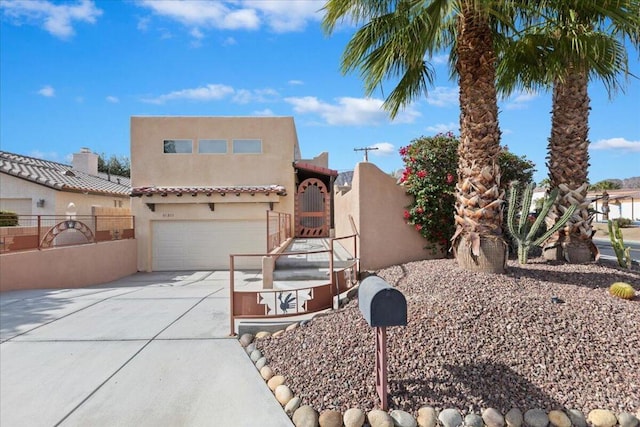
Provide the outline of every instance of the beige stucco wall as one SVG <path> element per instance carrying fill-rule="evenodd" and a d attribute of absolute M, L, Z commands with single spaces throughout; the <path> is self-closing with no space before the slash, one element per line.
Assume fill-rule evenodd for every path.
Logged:
<path fill-rule="evenodd" d="M 136 218 L 136 238 L 139 242 L 138 255 L 138 270 L 151 271 L 152 237 L 152 222 L 167 220 L 219 220 L 231 219 L 266 220 L 266 211 L 273 202 L 273 210 L 294 215 L 295 178 L 293 163 L 299 148 L 293 117 L 131 117 L 131 155 L 132 187 L 158 186 L 167 187 L 281 185 L 287 189 L 287 196 L 256 194 L 226 195 L 214 194 L 210 196 L 185 194 L 181 198 L 174 195 L 133 198 L 132 211 Z M 262 139 L 262 154 L 232 154 L 232 139 Z M 168 139 L 193 139 L 193 154 L 163 154 L 163 141 Z M 198 154 L 198 139 L 225 139 L 228 143 L 228 154 Z M 155 203 L 155 213 L 147 207 L 148 203 Z M 214 211 L 210 210 L 208 203 L 214 203 Z M 266 240 L 266 235 L 259 237 Z"/>
<path fill-rule="evenodd" d="M 137 271 L 136 264 L 136 239 L 130 239 L 49 249 L 0 254 L 0 291 L 31 289 L 64 288 L 74 288 L 94 285 L 109 282 L 133 274 Z"/>
<path fill-rule="evenodd" d="M 130 208 L 130 200 L 128 196 L 111 195 L 107 196 L 60 191 L 3 173 L 0 177 L 1 182 L 0 189 L 0 210 L 12 210 L 12 200 L 21 199 L 30 199 L 31 208 L 30 212 L 15 212 L 21 215 L 65 215 L 69 204 L 73 202 L 76 207 L 76 215 L 92 215 L 92 207 L 114 207 L 114 201 L 120 201 L 123 208 Z M 40 198 L 46 202 L 43 208 L 37 207 L 37 202 Z"/>
<path fill-rule="evenodd" d="M 427 241 L 411 226 L 406 224 L 403 217 L 404 208 L 412 201 L 403 188 L 396 184 L 396 179 L 383 172 L 373 164 L 364 162 L 356 165 L 351 190 L 345 193 L 338 191 L 334 194 L 335 206 L 335 220 L 336 236 L 352 235 L 352 228 L 349 216 L 351 215 L 360 237 L 358 242 L 361 270 L 372 271 L 407 262 L 433 258 L 434 256 L 424 249 Z"/>

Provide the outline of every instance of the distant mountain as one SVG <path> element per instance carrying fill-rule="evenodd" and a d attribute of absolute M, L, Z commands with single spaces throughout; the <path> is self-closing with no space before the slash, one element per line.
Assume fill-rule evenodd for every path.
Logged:
<path fill-rule="evenodd" d="M 632 177 L 621 180 L 622 186 L 622 188 L 626 188 L 635 189 L 640 188 L 640 176 L 636 177 Z"/>

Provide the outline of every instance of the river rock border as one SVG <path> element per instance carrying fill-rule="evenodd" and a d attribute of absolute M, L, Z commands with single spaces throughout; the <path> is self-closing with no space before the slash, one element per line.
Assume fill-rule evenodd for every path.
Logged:
<path fill-rule="evenodd" d="M 440 411 L 430 406 L 420 407 L 415 415 L 399 410 L 384 411 L 375 409 L 365 414 L 360 408 L 351 408 L 343 413 L 333 410 L 326 410 L 320 413 L 309 405 L 303 405 L 301 399 L 295 395 L 286 384 L 286 378 L 272 371 L 266 358 L 256 346 L 255 340 L 270 336 L 276 338 L 289 331 L 296 329 L 301 323 L 293 323 L 286 328 L 273 333 L 266 331 L 259 332 L 254 335 L 247 333 L 239 337 L 239 342 L 287 415 L 291 418 L 296 427 L 363 427 L 367 421 L 370 427 L 551 427 L 638 427 L 640 423 L 640 409 L 635 415 L 628 412 L 615 413 L 606 409 L 595 409 L 590 411 L 586 417 L 581 411 L 573 409 L 545 411 L 537 408 L 529 409 L 524 412 L 517 408 L 513 408 L 504 414 L 493 408 L 487 408 L 480 414 L 470 413 L 463 418 L 461 412 L 455 408 L 447 408 Z M 327 315 L 320 313 L 314 317 Z"/>

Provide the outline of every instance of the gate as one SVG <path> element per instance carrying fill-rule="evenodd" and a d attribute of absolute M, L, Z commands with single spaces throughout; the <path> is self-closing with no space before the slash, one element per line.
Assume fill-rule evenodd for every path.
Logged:
<path fill-rule="evenodd" d="M 296 237 L 329 237 L 330 215 L 330 203 L 329 194 L 325 185 L 321 180 L 314 178 L 310 178 L 303 181 L 298 188 L 295 201 L 295 231 Z"/>

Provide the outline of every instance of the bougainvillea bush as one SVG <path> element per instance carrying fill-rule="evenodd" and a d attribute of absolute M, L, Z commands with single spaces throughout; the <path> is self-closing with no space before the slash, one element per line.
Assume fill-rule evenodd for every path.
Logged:
<path fill-rule="evenodd" d="M 404 219 L 411 225 L 427 240 L 426 248 L 435 254 L 447 252 L 450 248 L 450 240 L 455 230 L 454 217 L 455 195 L 457 179 L 458 150 L 459 140 L 451 132 L 430 137 L 421 137 L 413 140 L 410 145 L 401 148 L 400 152 L 405 166 L 400 178 L 400 183 L 404 185 L 408 193 L 414 197 L 414 201 L 404 210 Z M 523 186 L 531 182 L 536 166 L 524 156 L 520 157 L 509 152 L 507 147 L 503 147 L 498 160 L 502 171 L 501 187 L 506 189 L 511 181 L 516 180 Z"/>
<path fill-rule="evenodd" d="M 406 188 L 408 194 L 414 196 L 414 201 L 404 212 L 405 220 L 416 228 L 427 241 L 426 247 L 435 254 L 442 250 L 448 250 L 449 240 L 455 229 L 453 211 L 455 200 L 455 193 L 458 140 L 450 133 L 415 139 L 407 146 L 400 149 L 400 154 L 405 165 L 400 181 Z"/>

